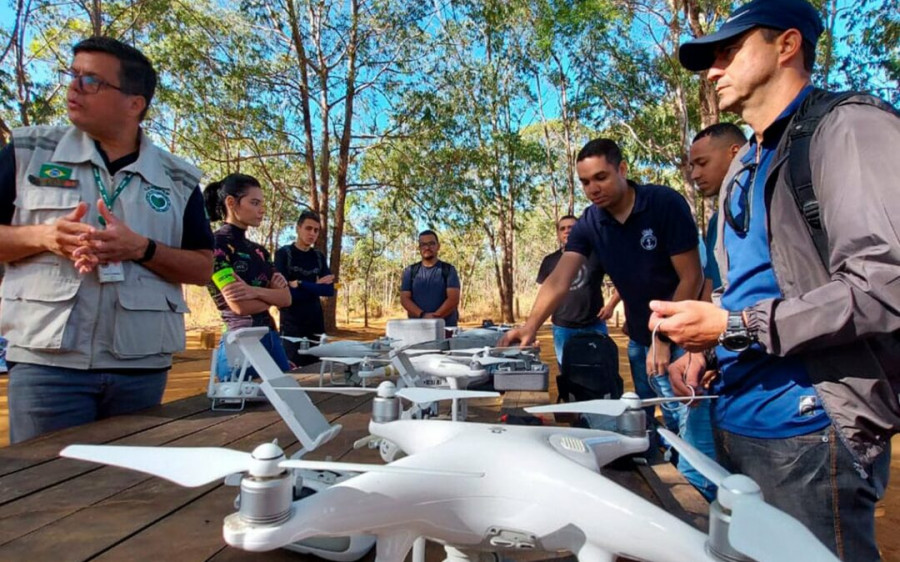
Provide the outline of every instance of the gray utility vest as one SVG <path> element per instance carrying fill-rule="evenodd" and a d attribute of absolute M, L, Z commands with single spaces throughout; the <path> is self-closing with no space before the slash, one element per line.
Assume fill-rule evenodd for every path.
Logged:
<path fill-rule="evenodd" d="M 179 284 L 170 283 L 143 266 L 130 262 L 123 263 L 125 281 L 100 285 L 96 271 L 80 276 L 70 260 L 46 251 L 9 264 L 2 286 L 2 306 L 0 310 L 0 331 L 9 341 L 8 357 L 10 361 L 83 369 L 163 369 L 171 366 L 171 353 L 184 348 L 185 339 L 183 314 L 188 310 Z M 202 174 L 194 167 L 157 147 L 141 132 L 139 160 L 110 177 L 92 139 L 74 127 L 32 127 L 13 130 L 16 165 L 16 199 L 12 226 L 48 224 L 73 211 L 80 201 L 88 202 L 89 210 L 83 221 L 99 228 L 97 202 L 100 196 L 93 169 L 97 169 L 108 192 L 112 193 L 129 173 L 134 174 L 113 205 L 113 213 L 137 233 L 174 248 L 181 245 L 184 212 L 190 196 Z"/>

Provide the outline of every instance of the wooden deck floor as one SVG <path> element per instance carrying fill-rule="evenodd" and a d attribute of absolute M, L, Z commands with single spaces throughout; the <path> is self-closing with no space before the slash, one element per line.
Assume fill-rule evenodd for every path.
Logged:
<path fill-rule="evenodd" d="M 211 353 L 210 349 L 196 349 L 202 338 L 196 336 L 189 338 L 189 349 L 177 355 L 171 372 L 163 399 L 165 403 L 195 395 L 205 393 L 208 381 L 209 365 Z M 900 535 L 896 531 L 900 526 L 900 435 L 893 439 L 893 450 L 891 465 L 891 480 L 886 497 L 876 514 L 876 529 L 885 562 L 900 562 Z M 555 401 L 556 391 L 555 384 L 556 366 L 553 354 L 552 337 L 546 325 L 538 334 L 542 343 L 542 358 L 551 365 L 550 388 L 551 399 Z M 8 401 L 6 389 L 8 380 L 7 375 L 0 375 L 0 447 L 8 445 Z M 626 389 L 633 389 L 627 357 L 627 338 L 617 329 L 612 329 L 612 336 L 619 348 L 620 373 L 625 381 Z M 335 335 L 342 338 L 371 339 L 384 334 L 384 323 L 367 328 L 355 327 L 351 330 L 342 330 Z"/>

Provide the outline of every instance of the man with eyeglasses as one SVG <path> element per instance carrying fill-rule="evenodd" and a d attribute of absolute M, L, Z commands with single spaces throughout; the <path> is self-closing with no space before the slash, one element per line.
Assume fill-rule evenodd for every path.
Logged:
<path fill-rule="evenodd" d="M 150 61 L 136 49 L 111 38 L 94 37 L 74 45 L 72 67 L 61 73 L 71 127 L 38 126 L 13 129 L 11 144 L 0 150 L 0 259 L 9 265 L 2 287 L 0 330 L 8 339 L 10 440 L 14 443 L 56 430 L 157 405 L 161 399 L 174 352 L 184 348 L 184 314 L 187 310 L 181 283 L 204 285 L 211 277 L 213 239 L 198 186 L 201 171 L 155 145 L 141 129 L 158 80 Z"/>
<path fill-rule="evenodd" d="M 456 327 L 458 322 L 458 307 L 460 299 L 460 283 L 456 268 L 451 264 L 438 260 L 440 245 L 437 234 L 431 230 L 423 230 L 418 237 L 418 245 L 421 261 L 405 268 L 402 274 L 401 285 L 401 304 L 407 312 L 409 318 L 444 318 L 446 328 Z"/>
<path fill-rule="evenodd" d="M 612 315 L 616 304 L 620 301 L 617 291 L 609 302 L 604 305 L 603 284 L 605 272 L 596 255 L 592 255 L 585 263 L 581 265 L 564 298 L 554 311 L 551 319 L 554 348 L 558 364 L 562 366 L 563 352 L 566 343 L 574 334 L 589 332 L 608 334 L 606 322 Z M 559 249 L 545 256 L 540 265 L 536 281 L 540 285 L 550 276 L 562 256 L 569 234 L 578 220 L 574 215 L 565 215 L 556 222 L 556 233 Z"/>
<path fill-rule="evenodd" d="M 854 95 L 824 115 L 811 137 L 807 158 L 821 222 L 827 235 L 826 260 L 820 257 L 811 228 L 790 187 L 795 168 L 785 143 L 804 131 L 792 121 L 807 100 L 820 98 L 810 85 L 816 42 L 823 29 L 817 10 L 804 0 L 754 0 L 738 8 L 716 33 L 684 44 L 679 51 L 680 62 L 691 71 L 708 70 L 707 78 L 716 83 L 720 109 L 740 114 L 756 134 L 737 155 L 723 189 L 717 258 L 726 281 L 719 306 L 704 302 L 652 303 L 651 324 L 662 322 L 659 330 L 692 351 L 714 350 L 714 354 L 693 354 L 691 368 L 697 371 L 717 359 L 720 376 L 714 385 L 717 454 L 727 469 L 749 475 L 760 485 L 766 500 L 800 520 L 843 560 L 863 561 L 880 560 L 874 533 L 875 504 L 884 493 L 889 473 L 891 436 L 900 429 L 900 406 L 896 397 L 900 375 L 900 239 L 896 222 L 900 212 L 896 186 L 900 171 L 900 120 L 885 104 L 868 96 Z M 672 374 L 681 375 L 687 365 L 675 365 Z"/>

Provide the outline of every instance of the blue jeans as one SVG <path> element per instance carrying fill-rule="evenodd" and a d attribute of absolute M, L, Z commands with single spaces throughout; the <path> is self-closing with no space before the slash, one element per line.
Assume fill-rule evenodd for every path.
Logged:
<path fill-rule="evenodd" d="M 166 384 L 168 369 L 148 373 L 134 374 L 108 373 L 22 363 L 11 365 L 8 391 L 9 401 L 10 441 L 16 443 L 50 432 L 91 422 L 112 416 L 130 413 L 160 404 Z"/>
<path fill-rule="evenodd" d="M 8 367 L 6 362 L 6 358 L 7 340 L 0 336 L 0 373 L 4 373 L 8 372 Z"/>
<path fill-rule="evenodd" d="M 285 372 L 290 370 L 290 365 L 278 331 L 270 329 L 268 333 L 260 339 L 261 342 L 272 358 L 282 371 Z M 236 366 L 229 365 L 225 350 L 225 336 L 223 334 L 216 352 L 216 376 L 219 381 L 226 381 L 231 379 L 232 371 L 236 368 L 240 366 L 240 362 Z M 254 368 L 251 366 L 247 368 L 246 376 L 247 380 L 258 376 Z"/>
<path fill-rule="evenodd" d="M 556 325 L 552 325 L 552 332 L 556 357 L 559 366 L 561 366 L 563 357 L 563 350 L 566 342 L 573 336 L 580 333 L 598 333 L 608 335 L 608 329 L 605 321 L 598 319 L 595 323 L 581 328 L 570 328 Z"/>
<path fill-rule="evenodd" d="M 669 430 L 679 434 L 682 438 L 697 449 L 711 458 L 716 460 L 709 401 L 701 401 L 696 407 L 689 407 L 681 403 L 665 403 L 660 405 L 665 425 Z M 651 348 L 629 339 L 628 356 L 635 388 L 640 398 L 675 397 L 668 375 L 648 377 L 646 367 L 646 359 Z M 689 463 L 679 456 L 677 466 L 684 477 L 708 500 L 715 498 L 716 486 L 692 467 Z M 684 350 L 673 345 L 670 360 L 674 361 L 684 354 Z M 654 407 L 647 407 L 648 422 L 654 418 Z"/>
<path fill-rule="evenodd" d="M 856 562 L 867 562 L 880 560 L 875 537 L 874 513 L 876 502 L 883 497 L 889 480 L 891 454 L 890 444 L 862 476 L 852 455 L 839 439 L 833 427 L 829 427 L 803 436 L 778 439 L 761 439 L 742 436 L 720 429 L 715 430 L 716 446 L 721 464 L 730 471 L 748 476 L 759 485 L 766 501 L 796 518 L 812 531 L 815 536 L 841 559 Z"/>

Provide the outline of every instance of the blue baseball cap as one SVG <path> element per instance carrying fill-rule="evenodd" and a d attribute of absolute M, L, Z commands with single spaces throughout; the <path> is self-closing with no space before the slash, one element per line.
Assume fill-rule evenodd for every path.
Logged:
<path fill-rule="evenodd" d="M 797 29 L 805 40 L 815 45 L 824 28 L 818 11 L 805 0 L 753 0 L 737 8 L 715 33 L 704 36 L 681 45 L 678 52 L 679 59 L 682 66 L 691 71 L 702 71 L 710 68 L 715 60 L 715 49 L 719 44 L 742 34 L 756 27 L 766 27 L 782 30 Z"/>

